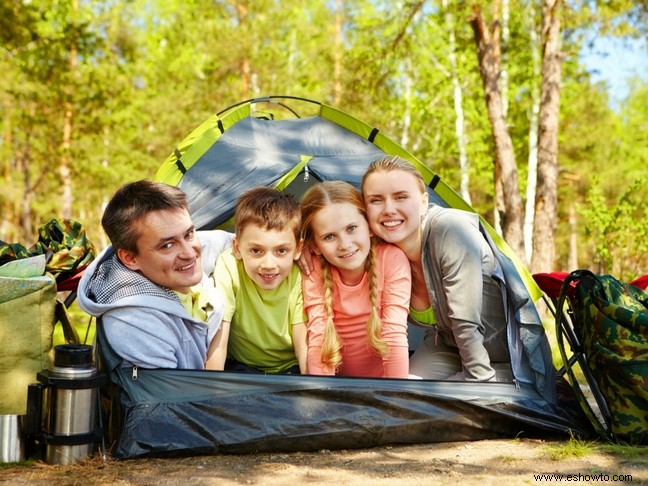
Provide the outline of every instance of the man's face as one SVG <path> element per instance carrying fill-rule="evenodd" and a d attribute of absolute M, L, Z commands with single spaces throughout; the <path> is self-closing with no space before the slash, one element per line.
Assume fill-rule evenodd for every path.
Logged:
<path fill-rule="evenodd" d="M 183 293 L 187 293 L 191 286 L 198 284 L 202 278 L 201 255 L 201 247 L 191 218 L 187 210 L 183 209 L 174 210 L 154 211 L 149 213 L 137 223 L 140 236 L 137 242 L 137 255 L 122 249 L 118 249 L 118 255 L 123 263 L 131 270 L 137 271 L 159 286 Z"/>
<path fill-rule="evenodd" d="M 247 224 L 238 238 L 234 238 L 233 247 L 236 258 L 242 260 L 246 272 L 259 288 L 266 290 L 275 290 L 291 272 L 294 261 L 298 259 L 301 253 L 301 242 L 297 242 L 293 233 L 290 229 L 278 230 L 270 230 L 262 228 L 255 224 Z"/>

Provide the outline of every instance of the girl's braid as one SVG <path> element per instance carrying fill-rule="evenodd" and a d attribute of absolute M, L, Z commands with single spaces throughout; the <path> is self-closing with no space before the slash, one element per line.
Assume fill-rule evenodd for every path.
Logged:
<path fill-rule="evenodd" d="M 331 273 L 330 264 L 323 258 L 321 258 L 322 275 L 324 280 L 324 302 L 327 318 L 321 352 L 322 362 L 331 368 L 332 370 L 337 371 L 342 363 L 342 357 L 341 353 L 342 343 L 334 324 L 333 313 L 333 281 Z"/>
<path fill-rule="evenodd" d="M 382 322 L 378 310 L 378 282 L 376 241 L 372 237 L 370 252 L 367 262 L 367 271 L 369 275 L 369 282 L 370 298 L 372 310 L 368 322 L 367 333 L 369 342 L 374 349 L 384 358 L 388 353 L 388 347 L 382 339 Z"/>

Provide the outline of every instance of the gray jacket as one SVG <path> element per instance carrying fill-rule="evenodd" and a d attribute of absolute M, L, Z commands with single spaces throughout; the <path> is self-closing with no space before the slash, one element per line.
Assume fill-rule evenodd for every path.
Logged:
<path fill-rule="evenodd" d="M 101 316 L 107 339 L 114 350 L 124 361 L 124 365 L 135 365 L 147 368 L 168 368 L 203 369 L 209 344 L 220 327 L 224 302 L 216 302 L 206 322 L 192 318 L 173 291 L 156 285 L 142 275 L 127 268 L 120 262 L 111 245 L 93 261 L 84 274 L 79 284 L 78 302 L 81 308 L 88 313 L 97 317 Z M 213 271 L 217 257 L 225 249 L 230 247 L 232 235 L 223 231 L 197 232 L 202 247 L 203 285 L 213 285 L 211 278 L 207 278 Z"/>
<path fill-rule="evenodd" d="M 510 360 L 514 377 L 520 381 L 535 384 L 538 391 L 550 400 L 555 400 L 555 392 L 551 354 L 541 321 L 529 292 L 514 263 L 497 247 L 476 214 L 456 209 L 441 207 L 433 204 L 429 208 L 423 223 L 422 242 L 422 258 L 425 277 L 431 303 L 438 322 L 437 332 L 445 344 L 458 348 L 467 379 L 485 380 L 492 376 L 491 362 Z"/>
<path fill-rule="evenodd" d="M 500 287 L 502 279 L 501 269 L 490 247 L 480 232 L 478 215 L 469 212 L 433 205 L 429 209 L 424 221 L 422 237 L 422 258 L 425 277 L 430 299 L 437 321 L 437 332 L 444 344 L 458 349 L 462 362 L 465 378 L 473 380 L 488 380 L 496 375 L 491 365 L 491 361 L 509 361 L 506 334 L 506 319 Z"/>

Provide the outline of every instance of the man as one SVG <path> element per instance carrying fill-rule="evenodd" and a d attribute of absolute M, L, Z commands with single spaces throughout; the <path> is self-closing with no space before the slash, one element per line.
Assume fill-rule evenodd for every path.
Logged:
<path fill-rule="evenodd" d="M 204 369 L 211 343 L 221 324 L 224 302 L 203 269 L 213 268 L 219 253 L 231 246 L 232 235 L 223 231 L 200 232 L 200 240 L 189 214 L 186 196 L 180 189 L 169 185 L 143 180 L 127 184 L 117 191 L 107 206 L 102 219 L 102 225 L 112 244 L 85 270 L 79 285 L 79 306 L 90 314 L 101 318 L 107 339 L 113 349 L 127 364 L 150 368 Z M 207 258 L 204 266 L 201 257 Z"/>

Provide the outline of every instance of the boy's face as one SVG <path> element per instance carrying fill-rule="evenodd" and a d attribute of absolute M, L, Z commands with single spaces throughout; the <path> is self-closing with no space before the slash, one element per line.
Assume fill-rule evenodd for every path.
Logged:
<path fill-rule="evenodd" d="M 243 261 L 245 271 L 258 287 L 265 290 L 272 290 L 277 288 L 289 274 L 295 260 L 299 259 L 301 252 L 301 242 L 297 242 L 293 233 L 290 229 L 276 230 L 264 229 L 255 224 L 248 224 L 242 231 L 240 235 L 233 240 L 233 248 L 236 258 Z"/>
<path fill-rule="evenodd" d="M 156 284 L 183 293 L 187 293 L 191 286 L 198 284 L 202 279 L 201 256 L 201 246 L 195 231 L 194 225 L 187 210 L 166 211 L 152 211 L 137 223 L 140 236 L 137 242 L 138 255 L 123 249 L 117 249 L 118 256 L 125 266 L 140 273 Z"/>

